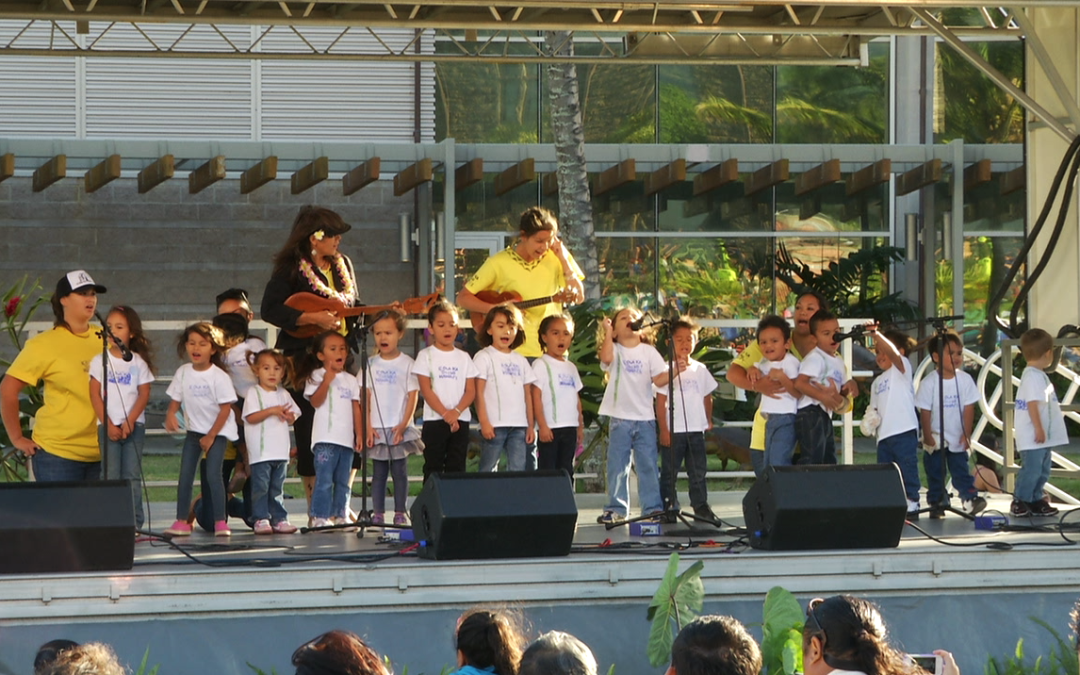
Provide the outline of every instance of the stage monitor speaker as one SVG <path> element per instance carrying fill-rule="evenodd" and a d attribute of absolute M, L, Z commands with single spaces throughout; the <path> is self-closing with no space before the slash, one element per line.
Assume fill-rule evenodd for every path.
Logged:
<path fill-rule="evenodd" d="M 0 573 L 38 573 L 131 570 L 133 565 L 135 529 L 130 483 L 125 480 L 96 482 L 14 483 L 0 483 L 0 569 Z"/>
<path fill-rule="evenodd" d="M 743 500 L 743 512 L 752 548 L 774 550 L 799 550 L 885 548 L 898 546 L 906 518 L 907 502 L 899 469 L 893 464 L 867 465 L 769 467 L 748 491 Z"/>
<path fill-rule="evenodd" d="M 432 474 L 410 510 L 415 540 L 422 542 L 418 550 L 419 557 L 438 560 L 565 556 L 569 554 L 577 522 L 577 510 L 571 482 L 564 471 Z"/>

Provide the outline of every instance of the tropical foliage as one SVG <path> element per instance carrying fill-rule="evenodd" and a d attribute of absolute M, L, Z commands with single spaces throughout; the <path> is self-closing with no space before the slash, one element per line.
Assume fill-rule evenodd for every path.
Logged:
<path fill-rule="evenodd" d="M 3 331 L 7 337 L 12 356 L 22 350 L 24 332 L 27 325 L 41 306 L 49 301 L 49 296 L 44 294 L 38 280 L 31 282 L 25 275 L 21 280 L 11 285 L 0 299 L 3 305 Z M 7 481 L 26 479 L 26 471 L 24 462 L 13 446 L 5 429 L 0 425 L 0 469 L 3 473 L 3 479 Z M 31 421 L 43 404 L 43 392 L 41 386 L 25 387 L 19 403 L 23 434 L 29 437 Z M 6 370 L 11 364 L 10 360 L 0 357 L 0 366 Z"/>

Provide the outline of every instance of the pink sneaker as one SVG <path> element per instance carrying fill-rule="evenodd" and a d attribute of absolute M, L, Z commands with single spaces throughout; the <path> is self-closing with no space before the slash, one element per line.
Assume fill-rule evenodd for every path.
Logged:
<path fill-rule="evenodd" d="M 292 534 L 297 532 L 298 528 L 290 523 L 289 521 L 285 520 L 274 524 L 272 528 L 274 532 L 282 534 Z"/>
<path fill-rule="evenodd" d="M 256 535 L 268 535 L 273 533 L 274 531 L 268 519 L 260 519 L 254 524 L 253 529 Z"/>
<path fill-rule="evenodd" d="M 385 523 L 384 513 L 380 512 L 378 513 L 373 513 L 371 519 L 372 525 L 381 525 Z"/>
<path fill-rule="evenodd" d="M 172 536 L 190 536 L 192 533 L 192 526 L 184 521 L 178 520 L 169 527 L 164 530 L 164 534 Z"/>
<path fill-rule="evenodd" d="M 393 520 L 393 524 L 396 525 L 403 526 L 408 524 L 408 518 L 404 512 L 396 512 Z"/>
<path fill-rule="evenodd" d="M 215 530 L 214 534 L 219 537 L 226 536 L 231 536 L 231 531 L 228 525 L 227 521 L 223 520 L 215 522 Z"/>

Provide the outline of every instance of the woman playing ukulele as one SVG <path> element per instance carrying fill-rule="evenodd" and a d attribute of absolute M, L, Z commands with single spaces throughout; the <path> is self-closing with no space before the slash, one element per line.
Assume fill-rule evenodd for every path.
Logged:
<path fill-rule="evenodd" d="M 476 296 L 482 291 L 494 291 L 498 293 L 514 293 L 525 300 L 556 295 L 551 303 L 523 309 L 526 341 L 517 351 L 531 360 L 543 354 L 538 335 L 539 325 L 545 316 L 561 313 L 563 307 L 557 296 L 565 289 L 562 295 L 568 302 L 578 302 L 585 296 L 582 284 L 583 275 L 573 258 L 558 238 L 558 223 L 551 212 L 541 207 L 530 207 L 521 215 L 519 239 L 516 244 L 490 257 L 460 291 L 456 299 L 458 306 L 470 311 L 486 314 L 496 303 L 486 301 Z"/>

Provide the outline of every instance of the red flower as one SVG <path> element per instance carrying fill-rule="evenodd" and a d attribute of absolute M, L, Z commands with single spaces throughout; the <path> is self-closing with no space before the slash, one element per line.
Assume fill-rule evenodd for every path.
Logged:
<path fill-rule="evenodd" d="M 6 305 L 4 311 L 5 317 L 10 318 L 14 316 L 17 312 L 22 299 L 21 297 L 15 295 Z"/>

